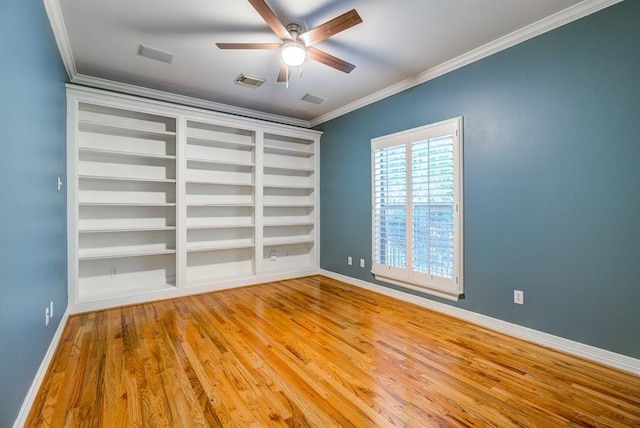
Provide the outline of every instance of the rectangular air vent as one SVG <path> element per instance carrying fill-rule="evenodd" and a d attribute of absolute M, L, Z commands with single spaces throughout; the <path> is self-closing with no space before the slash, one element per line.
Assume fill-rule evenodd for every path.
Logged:
<path fill-rule="evenodd" d="M 237 84 L 244 86 L 255 88 L 259 88 L 265 81 L 266 80 L 261 78 L 242 74 L 241 74 L 233 81 Z"/>
<path fill-rule="evenodd" d="M 155 48 L 148 47 L 141 44 L 138 50 L 138 55 L 149 58 L 154 60 L 171 64 L 176 56 L 169 52 L 160 50 Z"/>
<path fill-rule="evenodd" d="M 325 102 L 327 99 L 307 93 L 300 99 L 302 100 L 311 103 L 319 105 Z"/>

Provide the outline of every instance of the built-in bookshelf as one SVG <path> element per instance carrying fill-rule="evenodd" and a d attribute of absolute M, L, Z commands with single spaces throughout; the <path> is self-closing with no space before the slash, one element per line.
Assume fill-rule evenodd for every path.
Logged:
<path fill-rule="evenodd" d="M 187 165 L 186 182 L 187 216 L 187 253 L 186 286 L 195 286 L 232 278 L 255 276 L 255 197 L 256 131 L 194 121 L 187 121 L 186 161 Z"/>
<path fill-rule="evenodd" d="M 104 92 L 70 86 L 68 90 L 68 123 L 69 297 L 71 310 L 77 311 L 145 301 L 314 273 L 318 267 L 318 158 L 319 132 Z"/>
<path fill-rule="evenodd" d="M 315 214 L 316 188 L 316 148 L 314 139 L 264 133 L 263 192 L 263 267 L 265 272 L 273 272 L 311 267 L 315 264 L 316 241 L 316 218 Z"/>
<path fill-rule="evenodd" d="M 77 265 L 77 288 L 76 298 L 78 302 L 108 299 L 167 290 L 175 287 L 176 263 L 176 118 L 172 117 L 83 102 L 78 102 L 74 149 L 77 190 L 77 237 L 75 242 Z"/>

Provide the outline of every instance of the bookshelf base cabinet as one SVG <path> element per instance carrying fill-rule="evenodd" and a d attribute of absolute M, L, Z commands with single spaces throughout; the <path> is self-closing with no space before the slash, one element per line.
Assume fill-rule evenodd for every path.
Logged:
<path fill-rule="evenodd" d="M 186 295 L 316 273 L 319 265 L 319 211 L 318 172 L 320 132 L 80 87 L 67 85 L 68 137 L 68 213 L 69 307 L 71 312 L 79 312 Z"/>

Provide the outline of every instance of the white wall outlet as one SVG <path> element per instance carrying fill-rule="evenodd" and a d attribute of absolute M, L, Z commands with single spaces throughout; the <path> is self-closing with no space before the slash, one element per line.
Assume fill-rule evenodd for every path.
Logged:
<path fill-rule="evenodd" d="M 361 258 L 360 261 L 360 267 L 363 268 L 365 267 L 365 259 Z"/>
<path fill-rule="evenodd" d="M 348 265 L 352 265 L 353 264 L 353 260 L 351 256 L 349 256 L 348 255 L 347 260 Z"/>
<path fill-rule="evenodd" d="M 118 272 L 118 271 L 117 267 L 111 267 L 110 270 L 110 276 L 113 278 L 117 276 Z"/>
<path fill-rule="evenodd" d="M 58 176 L 57 179 L 57 190 L 60 191 L 62 187 L 62 182 L 61 177 Z"/>
<path fill-rule="evenodd" d="M 48 325 L 50 321 L 50 318 L 49 307 L 46 307 L 45 312 L 45 326 L 49 326 Z"/>
<path fill-rule="evenodd" d="M 524 296 L 523 291 L 519 290 L 514 290 L 514 303 L 522 305 L 524 304 Z"/>
<path fill-rule="evenodd" d="M 272 261 L 276 261 L 277 259 L 276 251 L 274 250 L 273 249 L 270 253 L 270 260 Z"/>
<path fill-rule="evenodd" d="M 54 311 L 53 310 L 53 301 L 51 301 L 50 304 L 49 309 L 50 307 L 49 315 L 50 313 L 50 318 L 53 318 Z"/>

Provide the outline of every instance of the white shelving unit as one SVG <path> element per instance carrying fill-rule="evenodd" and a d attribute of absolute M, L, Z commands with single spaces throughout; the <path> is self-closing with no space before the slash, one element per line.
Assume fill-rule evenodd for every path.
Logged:
<path fill-rule="evenodd" d="M 316 263 L 317 232 L 316 227 L 316 201 L 317 197 L 316 158 L 317 141 L 313 139 L 266 133 L 264 137 L 263 190 L 263 263 L 264 273 L 313 267 Z"/>
<path fill-rule="evenodd" d="M 73 103 L 72 116 L 74 120 L 70 134 L 74 140 L 69 149 L 70 169 L 75 172 L 70 178 L 75 186 L 74 203 L 75 220 L 73 226 L 76 231 L 69 248 L 75 250 L 71 272 L 75 275 L 73 300 L 78 303 L 132 296 L 169 290 L 175 287 L 176 267 L 175 257 L 176 249 L 176 117 L 167 116 L 78 101 Z"/>
<path fill-rule="evenodd" d="M 318 168 L 319 132 L 151 101 L 68 85 L 68 129 L 69 291 L 71 312 L 140 302 L 316 273 L 318 266 Z"/>
<path fill-rule="evenodd" d="M 187 122 L 186 160 L 187 164 L 186 185 L 187 213 L 187 257 L 186 286 L 196 286 L 230 278 L 242 278 L 255 276 L 255 189 L 256 131 L 191 120 Z"/>

